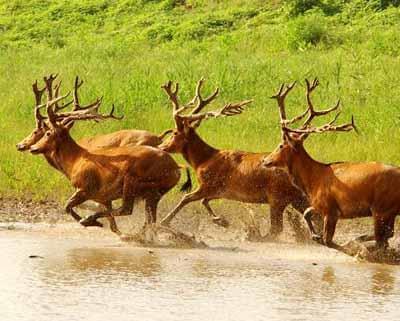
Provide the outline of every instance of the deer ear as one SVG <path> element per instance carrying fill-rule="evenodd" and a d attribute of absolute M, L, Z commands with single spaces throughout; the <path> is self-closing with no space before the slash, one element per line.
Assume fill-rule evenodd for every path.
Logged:
<path fill-rule="evenodd" d="M 68 130 L 69 130 L 73 127 L 74 123 L 74 121 L 69 121 L 63 124 L 63 126 Z"/>
<path fill-rule="evenodd" d="M 177 114 L 174 118 L 177 130 L 179 131 L 183 131 L 184 129 L 184 125 L 183 121 L 184 122 L 182 118 L 178 115 Z"/>
<path fill-rule="evenodd" d="M 297 150 L 297 146 L 300 141 L 298 137 L 295 136 L 287 131 L 285 131 L 283 135 L 284 135 L 284 142 L 289 145 L 289 146 L 295 150 Z"/>
<path fill-rule="evenodd" d="M 197 129 L 200 125 L 202 120 L 200 118 L 199 120 L 193 122 L 189 125 L 194 129 Z"/>
<path fill-rule="evenodd" d="M 191 127 L 192 129 L 191 124 L 188 120 L 183 120 L 183 130 L 185 134 L 188 134 L 188 132 L 189 134 Z"/>

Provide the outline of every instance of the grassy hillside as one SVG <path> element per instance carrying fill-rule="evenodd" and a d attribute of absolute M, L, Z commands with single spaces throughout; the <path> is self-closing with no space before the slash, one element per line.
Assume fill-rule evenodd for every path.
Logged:
<path fill-rule="evenodd" d="M 347 160 L 376 160 L 399 164 L 397 145 L 399 134 L 400 97 L 398 88 L 400 83 L 400 11 L 397 0 L 353 1 L 325 0 L 299 1 L 223 0 L 219 1 L 147 0 L 104 1 L 98 0 L 76 1 L 17 0 L 12 2 L 0 0 L 0 99 L 2 103 L 0 121 L 0 195 L 64 199 L 71 189 L 64 178 L 48 166 L 42 157 L 18 153 L 14 145 L 34 127 L 32 82 L 51 72 L 59 72 L 65 88 L 71 85 L 76 73 L 86 81 L 81 93 L 85 101 L 104 94 L 104 108 L 114 102 L 125 118 L 122 122 L 111 121 L 100 124 L 81 123 L 74 127 L 73 136 L 78 137 L 125 128 L 140 128 L 158 132 L 172 126 L 169 104 L 159 86 L 170 78 L 181 83 L 183 97 L 188 99 L 201 75 L 207 78 L 206 90 L 210 91 L 216 86 L 222 87 L 219 103 L 253 97 L 254 102 L 243 115 L 224 120 L 210 120 L 203 123 L 199 132 L 214 146 L 255 151 L 269 151 L 280 141 L 275 102 L 268 98 L 283 81 L 299 80 L 298 87 L 288 99 L 288 109 L 294 114 L 305 107 L 303 78 L 318 76 L 322 84 L 313 97 L 317 106 L 326 107 L 340 98 L 343 106 L 342 121 L 354 114 L 362 134 L 328 134 L 310 138 L 307 145 L 313 157 L 324 161 Z"/>

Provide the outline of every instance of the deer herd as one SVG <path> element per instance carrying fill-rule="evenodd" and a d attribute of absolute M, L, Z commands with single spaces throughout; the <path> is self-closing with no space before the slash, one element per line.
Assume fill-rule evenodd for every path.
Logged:
<path fill-rule="evenodd" d="M 287 118 L 285 99 L 296 83 L 281 86 L 277 93 L 271 97 L 276 100 L 280 117 L 281 143 L 273 152 L 258 153 L 219 149 L 209 145 L 196 131 L 202 122 L 214 118 L 240 115 L 251 100 L 234 103 L 228 103 L 213 111 L 204 111 L 219 95 L 218 87 L 209 97 L 202 97 L 203 78 L 198 82 L 193 99 L 184 104 L 179 97 L 179 84 L 170 81 L 162 86 L 171 104 L 175 128 L 156 135 L 144 130 L 124 130 L 75 141 L 69 133 L 76 121 L 91 120 L 96 122 L 108 119 L 123 119 L 115 114 L 114 104 L 108 114 L 99 113 L 102 97 L 87 105 L 81 105 L 78 92 L 84 81 L 76 77 L 72 93 L 72 100 L 68 102 L 71 92 L 61 95 L 61 81 L 57 81 L 57 75 L 44 76 L 44 86 L 40 89 L 37 81 L 32 85 L 35 101 L 34 113 L 36 126 L 29 136 L 16 145 L 18 150 L 43 155 L 49 164 L 68 178 L 75 190 L 64 208 L 80 225 L 103 227 L 100 218 L 108 218 L 111 231 L 121 236 L 114 217 L 131 214 L 136 200 L 141 199 L 145 201 L 145 224 L 155 224 L 157 220 L 157 206 L 162 197 L 178 184 L 182 170 L 186 169 L 187 180 L 180 190 L 188 192 L 181 200 L 159 223 L 163 226 L 168 226 L 181 209 L 191 202 L 200 201 L 215 223 L 227 227 L 228 220 L 214 212 L 209 202 L 216 199 L 225 199 L 248 203 L 269 204 L 271 225 L 269 235 L 275 238 L 283 229 L 283 216 L 288 204 L 302 213 L 310 231 L 311 238 L 329 247 L 338 247 L 333 241 L 337 220 L 373 216 L 375 234 L 360 236 L 360 240 L 375 240 L 376 249 L 388 249 L 388 241 L 393 235 L 396 215 L 400 213 L 400 168 L 376 162 L 338 162 L 326 164 L 313 159 L 302 145 L 309 135 L 331 131 L 344 132 L 356 130 L 353 117 L 349 123 L 336 125 L 340 106 L 339 102 L 330 109 L 316 110 L 310 96 L 319 84 L 318 80 L 306 81 L 306 94 L 307 110 L 292 119 Z M 76 211 L 76 207 L 89 200 L 102 204 L 102 209 L 83 219 Z M 180 153 L 196 174 L 199 186 L 191 193 L 191 180 L 188 168 L 176 163 L 171 154 Z M 334 118 L 323 126 L 312 125 L 313 119 L 335 113 Z M 313 225 L 323 220 L 322 236 Z M 121 207 L 112 208 L 112 201 L 122 199 Z"/>

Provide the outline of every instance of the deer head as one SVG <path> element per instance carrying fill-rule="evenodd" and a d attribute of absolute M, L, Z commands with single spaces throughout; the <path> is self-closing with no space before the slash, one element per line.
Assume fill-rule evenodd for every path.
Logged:
<path fill-rule="evenodd" d="M 240 114 L 243 110 L 245 105 L 249 104 L 252 100 L 248 100 L 237 103 L 228 103 L 218 110 L 205 112 L 200 112 L 218 96 L 219 88 L 216 88 L 214 92 L 207 98 L 202 98 L 201 89 L 205 80 L 203 78 L 198 81 L 195 92 L 195 96 L 188 103 L 181 105 L 178 97 L 179 85 L 177 82 L 174 87 L 172 81 L 170 81 L 162 87 L 172 103 L 173 118 L 175 123 L 175 128 L 170 138 L 165 141 L 158 147 L 168 152 L 180 153 L 184 150 L 186 145 L 190 140 L 191 136 L 200 125 L 202 121 L 210 118 L 214 118 L 232 116 Z M 191 113 L 184 115 L 183 113 L 191 108 Z"/>
<path fill-rule="evenodd" d="M 48 128 L 45 122 L 46 117 L 42 116 L 40 112 L 42 96 L 46 89 L 46 87 L 39 89 L 37 80 L 32 86 L 32 88 L 35 98 L 35 103 L 34 114 L 36 122 L 36 125 L 32 132 L 20 142 L 16 144 L 17 151 L 24 151 L 29 150 L 30 147 L 41 139 Z M 49 78 L 53 81 L 57 75 L 50 75 Z"/>
<path fill-rule="evenodd" d="M 90 120 L 99 121 L 110 118 L 115 119 L 122 119 L 122 117 L 117 117 L 113 114 L 115 109 L 113 104 L 110 114 L 104 115 L 98 112 L 103 98 L 98 98 L 92 103 L 86 106 L 82 106 L 79 104 L 78 91 L 83 82 L 76 76 L 73 94 L 73 101 L 60 106 L 60 102 L 69 96 L 70 92 L 62 96 L 59 96 L 59 90 L 53 91 L 51 83 L 45 78 L 47 97 L 47 101 L 45 105 L 41 105 L 40 107 L 45 107 L 47 111 L 46 125 L 46 129 L 40 140 L 30 146 L 29 150 L 33 154 L 45 153 L 56 150 L 58 145 L 62 144 L 69 135 L 70 130 L 76 121 L 83 120 Z M 72 111 L 59 113 L 60 110 L 71 104 L 73 102 L 73 107 Z"/>
<path fill-rule="evenodd" d="M 32 86 L 35 98 L 35 104 L 34 113 L 36 125 L 32 132 L 20 142 L 16 146 L 18 151 L 25 151 L 29 150 L 31 146 L 38 142 L 49 128 L 47 121 L 47 117 L 43 116 L 40 110 L 44 108 L 46 105 L 41 103 L 43 94 L 47 90 L 48 87 L 51 88 L 51 92 L 50 96 L 53 97 L 53 96 L 58 97 L 61 85 L 61 81 L 56 84 L 53 89 L 53 83 L 56 79 L 58 75 L 56 74 L 52 74 L 44 77 L 45 87 L 41 89 L 38 88 L 38 84 L 37 80 Z M 72 101 L 68 103 L 61 106 L 57 102 L 54 108 L 58 111 L 68 106 Z"/>
<path fill-rule="evenodd" d="M 285 100 L 288 93 L 292 90 L 296 83 L 293 83 L 288 85 L 282 84 L 277 93 L 270 98 L 276 99 L 279 108 L 281 131 L 282 135 L 281 142 L 274 151 L 264 158 L 263 163 L 263 167 L 275 167 L 288 168 L 292 162 L 292 158 L 295 154 L 304 149 L 303 144 L 306 138 L 311 134 L 329 132 L 327 131 L 346 132 L 352 130 L 357 130 L 354 123 L 354 118 L 352 117 L 351 122 L 341 125 L 335 125 L 335 124 L 341 112 L 337 112 L 332 121 L 319 127 L 312 126 L 311 121 L 316 117 L 326 115 L 339 109 L 340 105 L 340 100 L 333 107 L 320 111 L 316 111 L 313 104 L 310 96 L 312 92 L 319 84 L 317 77 L 311 84 L 306 78 L 306 91 L 307 109 L 299 115 L 291 119 L 287 119 L 286 115 Z M 297 129 L 288 128 L 288 126 L 301 120 L 306 118 L 302 125 Z"/>

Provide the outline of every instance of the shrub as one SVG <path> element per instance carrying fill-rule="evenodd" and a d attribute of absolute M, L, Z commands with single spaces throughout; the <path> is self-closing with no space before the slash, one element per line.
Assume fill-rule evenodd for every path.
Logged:
<path fill-rule="evenodd" d="M 310 46 L 316 46 L 320 43 L 328 40 L 328 33 L 326 21 L 324 17 L 317 13 L 312 13 L 314 14 L 304 16 L 300 16 L 290 21 L 288 25 L 288 44 L 289 48 L 294 49 L 304 49 Z"/>
<path fill-rule="evenodd" d="M 218 17 L 210 15 L 199 19 L 181 24 L 180 29 L 177 36 L 183 40 L 201 40 L 208 36 L 219 34 L 229 29 L 233 28 L 234 23 L 231 18 L 222 17 Z"/>
<path fill-rule="evenodd" d="M 303 15 L 308 11 L 314 9 L 320 9 L 326 15 L 333 15 L 340 12 L 343 1 L 341 0 L 285 0 L 285 6 L 289 16 L 294 17 L 301 15 Z"/>

